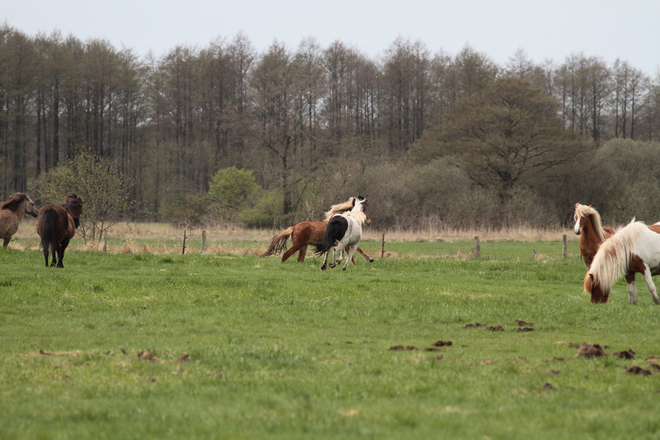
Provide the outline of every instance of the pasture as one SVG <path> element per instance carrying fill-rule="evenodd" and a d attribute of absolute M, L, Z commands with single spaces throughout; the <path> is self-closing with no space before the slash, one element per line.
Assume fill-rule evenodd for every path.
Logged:
<path fill-rule="evenodd" d="M 174 243 L 134 243 L 135 249 L 108 253 L 82 250 L 76 239 L 67 252 L 65 269 L 45 268 L 34 238 L 21 238 L 0 253 L 0 438 L 32 439 L 117 438 L 135 439 L 162 438 L 372 438 L 556 439 L 561 438 L 659 438 L 660 424 L 656 409 L 660 388 L 660 375 L 649 356 L 660 356 L 658 309 L 638 275 L 639 306 L 629 306 L 624 280 L 615 284 L 608 304 L 592 305 L 581 287 L 586 269 L 573 236 L 569 245 L 570 258 L 562 258 L 561 241 L 482 241 L 481 259 L 471 257 L 475 244 L 469 241 L 387 242 L 388 258 L 380 258 L 380 241 L 373 239 L 360 245 L 377 260 L 371 264 L 356 256 L 357 266 L 320 271 L 321 260 L 309 256 L 304 263 L 255 256 L 254 250 L 266 248 L 263 240 L 212 244 L 213 253 L 171 253 L 141 253 L 148 246 L 178 246 Z M 574 345 L 584 342 L 603 345 L 606 357 L 580 358 Z M 634 359 L 618 358 L 614 353 L 633 349 Z M 626 369 L 636 366 L 653 374 L 627 374 Z"/>

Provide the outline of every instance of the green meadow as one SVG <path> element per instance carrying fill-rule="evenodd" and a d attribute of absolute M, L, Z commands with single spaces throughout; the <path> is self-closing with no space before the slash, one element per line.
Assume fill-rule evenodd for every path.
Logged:
<path fill-rule="evenodd" d="M 0 438 L 5 439 L 183 439 L 346 439 L 570 439 L 660 438 L 657 404 L 660 394 L 660 376 L 649 357 L 660 356 L 660 309 L 654 305 L 643 281 L 638 275 L 639 306 L 629 306 L 624 280 L 615 283 L 609 304 L 593 305 L 581 290 L 585 269 L 575 242 L 569 244 L 570 258 L 562 258 L 561 243 L 484 242 L 480 258 L 474 258 L 474 243 L 387 243 L 386 258 L 380 258 L 379 242 L 364 242 L 362 247 L 377 258 L 372 264 L 359 257 L 347 270 L 320 271 L 321 261 L 309 256 L 304 263 L 246 255 L 190 253 L 165 255 L 66 251 L 63 269 L 44 268 L 42 254 L 34 250 L 0 250 Z M 575 345 L 584 342 L 603 345 L 606 357 L 580 358 Z M 634 359 L 618 358 L 614 353 L 633 349 Z M 626 373 L 634 365 L 651 375 Z"/>

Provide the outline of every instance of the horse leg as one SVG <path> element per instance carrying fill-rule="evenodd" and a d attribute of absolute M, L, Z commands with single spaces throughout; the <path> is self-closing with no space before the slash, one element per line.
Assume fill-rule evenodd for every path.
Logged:
<path fill-rule="evenodd" d="M 323 259 L 323 264 L 321 268 L 322 270 L 326 270 L 327 268 L 327 261 L 329 253 L 329 251 L 328 250 L 325 254 L 324 261 Z"/>
<path fill-rule="evenodd" d="M 11 238 L 12 237 L 6 236 L 4 238 L 3 244 L 3 248 L 7 248 L 9 242 Z"/>
<path fill-rule="evenodd" d="M 301 245 L 299 252 L 298 258 L 298 262 L 303 263 L 306 255 L 308 245 L 306 244 L 302 246 Z"/>
<path fill-rule="evenodd" d="M 291 248 L 286 251 L 283 255 L 281 259 L 281 263 L 283 263 L 296 252 L 300 249 L 300 246 L 294 243 Z M 300 260 L 300 254 L 299 256 L 299 262 Z"/>
<path fill-rule="evenodd" d="M 352 257 L 350 261 L 355 265 L 356 265 L 355 259 L 353 258 Z M 350 246 L 346 246 L 346 248 L 345 248 L 347 252 L 350 252 Z"/>
<path fill-rule="evenodd" d="M 60 245 L 58 249 L 58 253 L 59 259 L 57 266 L 59 268 L 63 268 L 63 257 L 65 250 L 67 247 L 69 243 L 69 239 L 65 239 Z"/>
<path fill-rule="evenodd" d="M 358 246 L 353 246 L 348 253 L 348 257 L 346 262 L 343 268 L 344 272 L 346 270 L 350 263 L 353 259 L 353 254 L 354 254 L 357 247 Z"/>
<path fill-rule="evenodd" d="M 629 296 L 629 300 L 630 304 L 637 305 L 637 300 L 635 280 L 635 274 L 634 272 L 630 273 L 626 273 L 625 278 L 627 283 L 627 287 Z"/>
<path fill-rule="evenodd" d="M 374 262 L 374 259 L 368 255 L 358 246 L 357 247 L 357 252 L 359 252 L 369 263 Z"/>
<path fill-rule="evenodd" d="M 651 271 L 647 264 L 644 273 L 644 278 L 647 284 L 649 290 L 652 296 L 654 301 L 656 304 L 660 304 L 660 299 L 657 294 L 655 285 L 653 281 Z"/>
<path fill-rule="evenodd" d="M 56 247 L 51 245 L 51 251 L 52 257 L 50 267 L 56 267 L 57 265 L 58 260 L 57 257 L 57 249 Z"/>

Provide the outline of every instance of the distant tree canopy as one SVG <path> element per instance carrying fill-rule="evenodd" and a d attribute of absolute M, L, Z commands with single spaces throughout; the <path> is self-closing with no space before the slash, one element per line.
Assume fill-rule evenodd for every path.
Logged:
<path fill-rule="evenodd" d="M 503 67 L 468 45 L 456 54 L 433 53 L 421 42 L 398 37 L 378 60 L 338 41 L 325 48 L 309 37 L 292 49 L 277 42 L 260 54 L 242 33 L 229 40 L 220 37 L 203 48 L 177 46 L 162 56 L 139 58 L 129 49 L 117 49 L 104 40 L 81 41 L 74 36 L 64 37 L 58 32 L 28 36 L 4 23 L 0 28 L 0 196 L 33 189 L 39 177 L 73 158 L 81 148 L 116 164 L 118 173 L 130 182 L 127 197 L 146 206 L 154 219 L 198 226 L 215 215 L 205 201 L 217 170 L 234 169 L 250 171 L 261 191 L 238 219 L 254 226 L 318 219 L 328 206 L 358 193 L 369 196 L 376 227 L 416 227 L 432 221 L 441 226 L 463 226 L 457 218 L 469 215 L 476 223 L 495 227 L 521 223 L 545 225 L 564 223 L 577 196 L 586 204 L 598 198 L 607 209 L 622 213 L 625 205 L 604 202 L 604 189 L 575 179 L 576 164 L 590 162 L 593 169 L 606 170 L 602 149 L 622 146 L 611 141 L 657 142 L 660 137 L 660 77 L 649 77 L 622 59 L 609 64 L 596 56 L 573 54 L 560 63 L 534 63 L 520 48 Z M 462 211 L 441 194 L 457 190 L 453 182 L 462 182 L 461 196 L 481 206 L 478 214 Z"/>

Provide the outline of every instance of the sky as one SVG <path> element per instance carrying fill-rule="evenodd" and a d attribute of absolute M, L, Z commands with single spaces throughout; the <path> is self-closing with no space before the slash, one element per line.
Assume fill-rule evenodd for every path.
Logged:
<path fill-rule="evenodd" d="M 322 1 L 274 0 L 157 0 L 0 0 L 0 21 L 30 36 L 59 30 L 64 36 L 72 35 L 84 41 L 95 38 L 108 40 L 117 49 L 130 48 L 143 57 L 150 51 L 158 57 L 180 45 L 203 48 L 218 38 L 232 39 L 240 33 L 244 34 L 261 54 L 276 40 L 294 51 L 305 38 L 313 37 L 324 48 L 339 40 L 373 59 L 379 58 L 398 37 L 423 42 L 433 54 L 442 51 L 452 56 L 468 45 L 503 66 L 521 48 L 533 62 L 542 63 L 550 59 L 560 65 L 572 54 L 600 57 L 608 63 L 620 59 L 654 78 L 660 67 L 660 1 L 654 0 L 329 0 Z"/>

